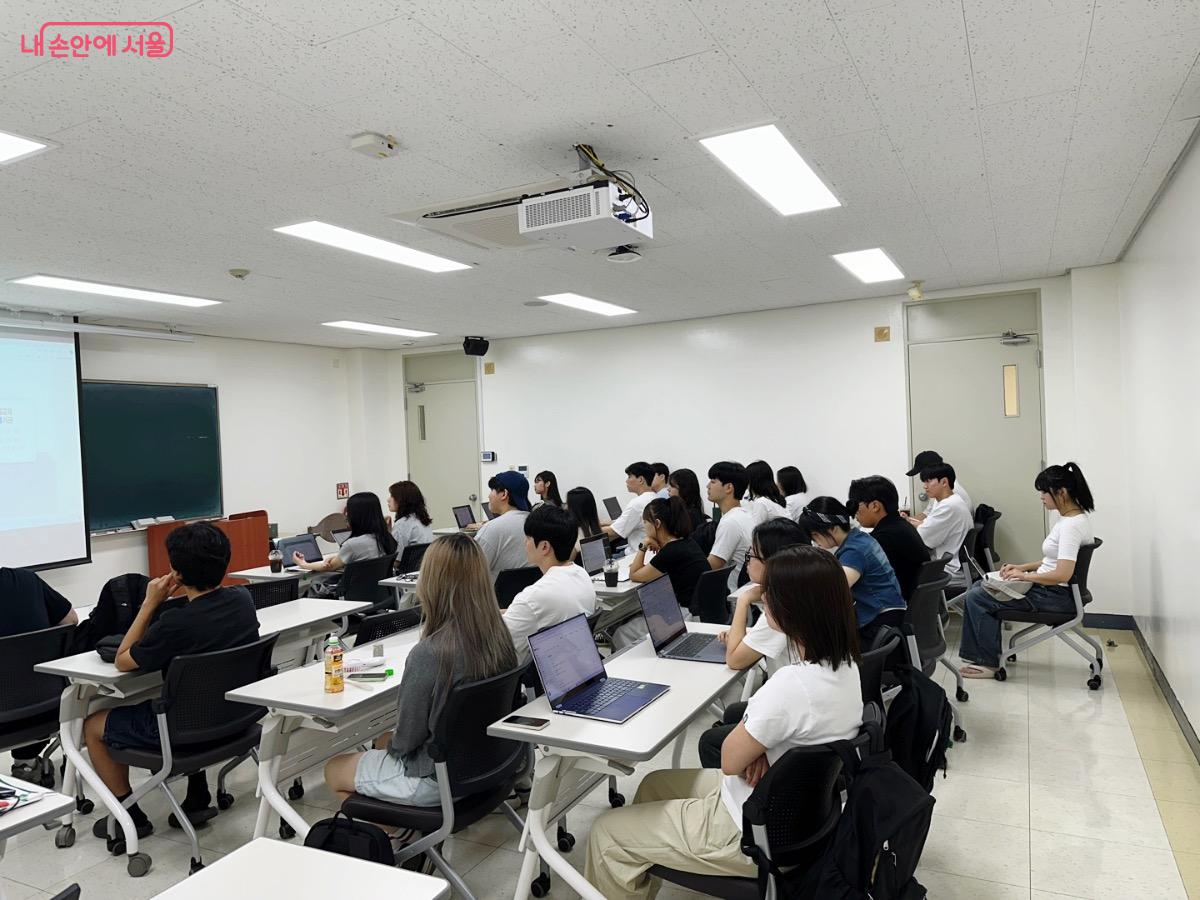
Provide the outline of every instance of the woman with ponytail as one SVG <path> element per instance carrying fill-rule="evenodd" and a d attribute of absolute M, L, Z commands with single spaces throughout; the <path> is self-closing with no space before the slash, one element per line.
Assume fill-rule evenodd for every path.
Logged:
<path fill-rule="evenodd" d="M 994 613 L 1004 608 L 1060 613 L 1074 611 L 1074 603 L 1068 584 L 1074 573 L 1080 547 L 1095 542 L 1090 514 L 1095 508 L 1090 489 L 1077 463 L 1069 462 L 1064 465 L 1053 465 L 1040 472 L 1034 482 L 1044 507 L 1060 514 L 1042 545 L 1043 559 L 1028 563 L 1003 565 L 998 573 L 1004 581 L 1028 585 L 1024 597 L 1000 601 L 989 592 L 982 581 L 975 584 L 965 595 L 963 628 L 960 656 L 968 663 L 960 669 L 965 678 L 991 678 L 1000 664 L 1001 640 L 1001 623 Z"/>

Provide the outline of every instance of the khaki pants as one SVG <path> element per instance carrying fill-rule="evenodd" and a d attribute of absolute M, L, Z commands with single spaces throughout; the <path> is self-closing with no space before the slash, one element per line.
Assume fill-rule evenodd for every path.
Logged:
<path fill-rule="evenodd" d="M 655 896 L 661 883 L 644 874 L 655 864 L 699 874 L 755 876 L 757 867 L 740 850 L 741 829 L 726 810 L 720 796 L 721 772 L 713 769 L 659 770 L 643 779 L 631 806 L 606 812 L 597 818 L 590 829 L 585 876 L 607 898 L 647 898 Z"/>

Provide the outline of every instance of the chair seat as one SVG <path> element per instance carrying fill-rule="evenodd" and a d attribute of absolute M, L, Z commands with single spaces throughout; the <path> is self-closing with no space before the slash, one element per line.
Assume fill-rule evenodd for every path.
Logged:
<path fill-rule="evenodd" d="M 1057 626 L 1071 621 L 1075 615 L 1074 611 L 1067 613 L 1001 609 L 996 612 L 996 618 L 1003 621 L 1019 622 L 1052 626 Z"/>
<path fill-rule="evenodd" d="M 59 712 L 56 704 L 54 709 L 34 717 L 0 724 L 0 748 L 18 747 L 52 737 L 59 732 Z"/>
<path fill-rule="evenodd" d="M 173 763 L 169 776 L 191 773 L 245 754 L 257 747 L 261 734 L 261 727 L 256 725 L 236 736 L 205 744 L 172 747 Z M 133 767 L 156 772 L 163 766 L 162 755 L 160 749 L 125 748 L 121 749 L 110 749 L 110 754 L 114 761 Z"/>
<path fill-rule="evenodd" d="M 416 807 L 368 797 L 353 792 L 343 803 L 341 810 L 354 818 L 382 825 L 413 829 L 426 834 L 434 832 L 441 827 L 443 820 L 441 807 Z M 456 800 L 454 804 L 455 816 L 455 832 L 459 831 L 486 817 L 510 796 L 512 788 L 510 781 L 489 790 Z"/>
<path fill-rule="evenodd" d="M 697 874 L 655 865 L 649 871 L 650 875 L 706 895 L 735 900 L 756 900 L 760 896 L 757 877 L 718 876 Z"/>

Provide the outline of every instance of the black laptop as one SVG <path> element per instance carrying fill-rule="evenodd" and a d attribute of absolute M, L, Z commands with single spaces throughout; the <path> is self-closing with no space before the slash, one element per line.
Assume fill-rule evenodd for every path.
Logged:
<path fill-rule="evenodd" d="M 725 664 L 726 660 L 725 645 L 719 642 L 714 634 L 689 633 L 669 577 L 663 576 L 638 588 L 638 596 L 653 646 L 658 656 L 665 658 Z"/>
<path fill-rule="evenodd" d="M 616 497 L 607 497 L 603 501 L 610 519 L 615 521 L 622 514 L 623 510 Z"/>

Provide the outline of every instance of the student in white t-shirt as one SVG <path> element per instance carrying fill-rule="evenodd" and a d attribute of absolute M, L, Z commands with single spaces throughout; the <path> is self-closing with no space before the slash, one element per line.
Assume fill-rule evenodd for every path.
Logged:
<path fill-rule="evenodd" d="M 662 461 L 651 463 L 652 478 L 650 486 L 655 493 L 656 498 L 670 498 L 668 481 L 671 469 Z"/>
<path fill-rule="evenodd" d="M 786 466 L 779 469 L 776 474 L 779 488 L 785 499 L 785 504 L 789 517 L 798 522 L 802 511 L 806 503 L 807 486 L 802 474 L 796 466 Z"/>
<path fill-rule="evenodd" d="M 933 466 L 945 464 L 945 461 L 938 451 L 924 450 L 915 455 L 912 468 L 905 474 L 909 477 L 919 476 L 922 471 Z M 975 507 L 971 498 L 961 480 L 956 479 L 954 493 L 963 499 L 973 518 Z M 923 512 L 910 517 L 911 522 L 915 527 L 928 515 L 932 513 L 939 501 L 931 498 Z"/>
<path fill-rule="evenodd" d="M 770 464 L 758 459 L 747 466 L 749 504 L 748 508 L 755 527 L 772 518 L 789 517 L 785 499 L 775 481 L 775 476 Z"/>
<path fill-rule="evenodd" d="M 699 874 L 754 877 L 757 865 L 741 852 L 742 805 L 769 768 L 791 748 L 853 738 L 860 730 L 863 705 L 857 665 L 858 642 L 849 589 L 840 565 L 832 555 L 809 545 L 782 550 L 767 563 L 763 587 L 765 612 L 772 626 L 786 635 L 803 659 L 782 669 L 750 699 L 744 718 L 723 743 L 721 769 L 659 770 L 643 779 L 631 806 L 605 812 L 591 825 L 584 876 L 606 897 L 644 898 L 655 892 L 647 871 L 655 864 Z"/>
<path fill-rule="evenodd" d="M 954 493 L 956 474 L 952 466 L 943 463 L 923 468 L 920 476 L 926 495 L 936 502 L 922 520 L 909 519 L 910 524 L 914 524 L 922 541 L 931 552 L 931 558 L 938 559 L 949 552 L 951 558 L 944 569 L 952 577 L 952 582 L 966 586 L 968 573 L 962 573 L 959 551 L 966 536 L 975 523 L 969 506 L 960 496 Z"/>
<path fill-rule="evenodd" d="M 709 501 L 717 505 L 720 511 L 713 545 L 708 557 L 710 567 L 714 570 L 732 566 L 727 585 L 731 591 L 737 587 L 738 579 L 750 545 L 753 522 L 749 512 L 740 504 L 748 486 L 748 475 L 745 466 L 737 462 L 723 461 L 711 465 L 708 474 L 707 494 Z"/>
<path fill-rule="evenodd" d="M 994 613 L 1005 608 L 1061 613 L 1074 612 L 1074 600 L 1068 583 L 1075 573 L 1080 547 L 1095 542 L 1090 514 L 1095 509 L 1092 494 L 1078 465 L 1069 461 L 1064 465 L 1053 465 L 1038 474 L 1034 484 L 1046 509 L 1056 511 L 1059 516 L 1042 546 L 1043 560 L 1024 564 L 1004 564 L 999 573 L 1004 580 L 1031 584 L 1024 597 L 1003 602 L 994 598 L 984 587 L 985 582 L 977 582 L 964 596 L 964 618 L 960 655 L 967 663 L 960 670 L 966 678 L 992 678 L 1000 664 L 1001 642 L 1001 623 Z"/>
<path fill-rule="evenodd" d="M 528 663 L 531 657 L 528 638 L 538 630 L 556 624 L 579 614 L 591 615 L 595 611 L 596 597 L 593 582 L 585 570 L 572 561 L 578 529 L 571 514 L 563 509 L 547 504 L 532 511 L 524 520 L 525 550 L 528 564 L 538 567 L 543 574 L 538 581 L 519 592 L 503 612 L 503 619 L 511 634 L 519 663 Z"/>
<path fill-rule="evenodd" d="M 643 516 L 644 508 L 656 497 L 651 485 L 653 478 L 653 471 L 649 462 L 633 462 L 625 468 L 627 490 L 635 496 L 626 506 L 619 517 L 610 524 L 602 526 L 602 531 L 610 538 L 617 537 L 625 539 L 630 553 L 635 552 L 639 544 L 643 543 L 645 539 Z"/>

